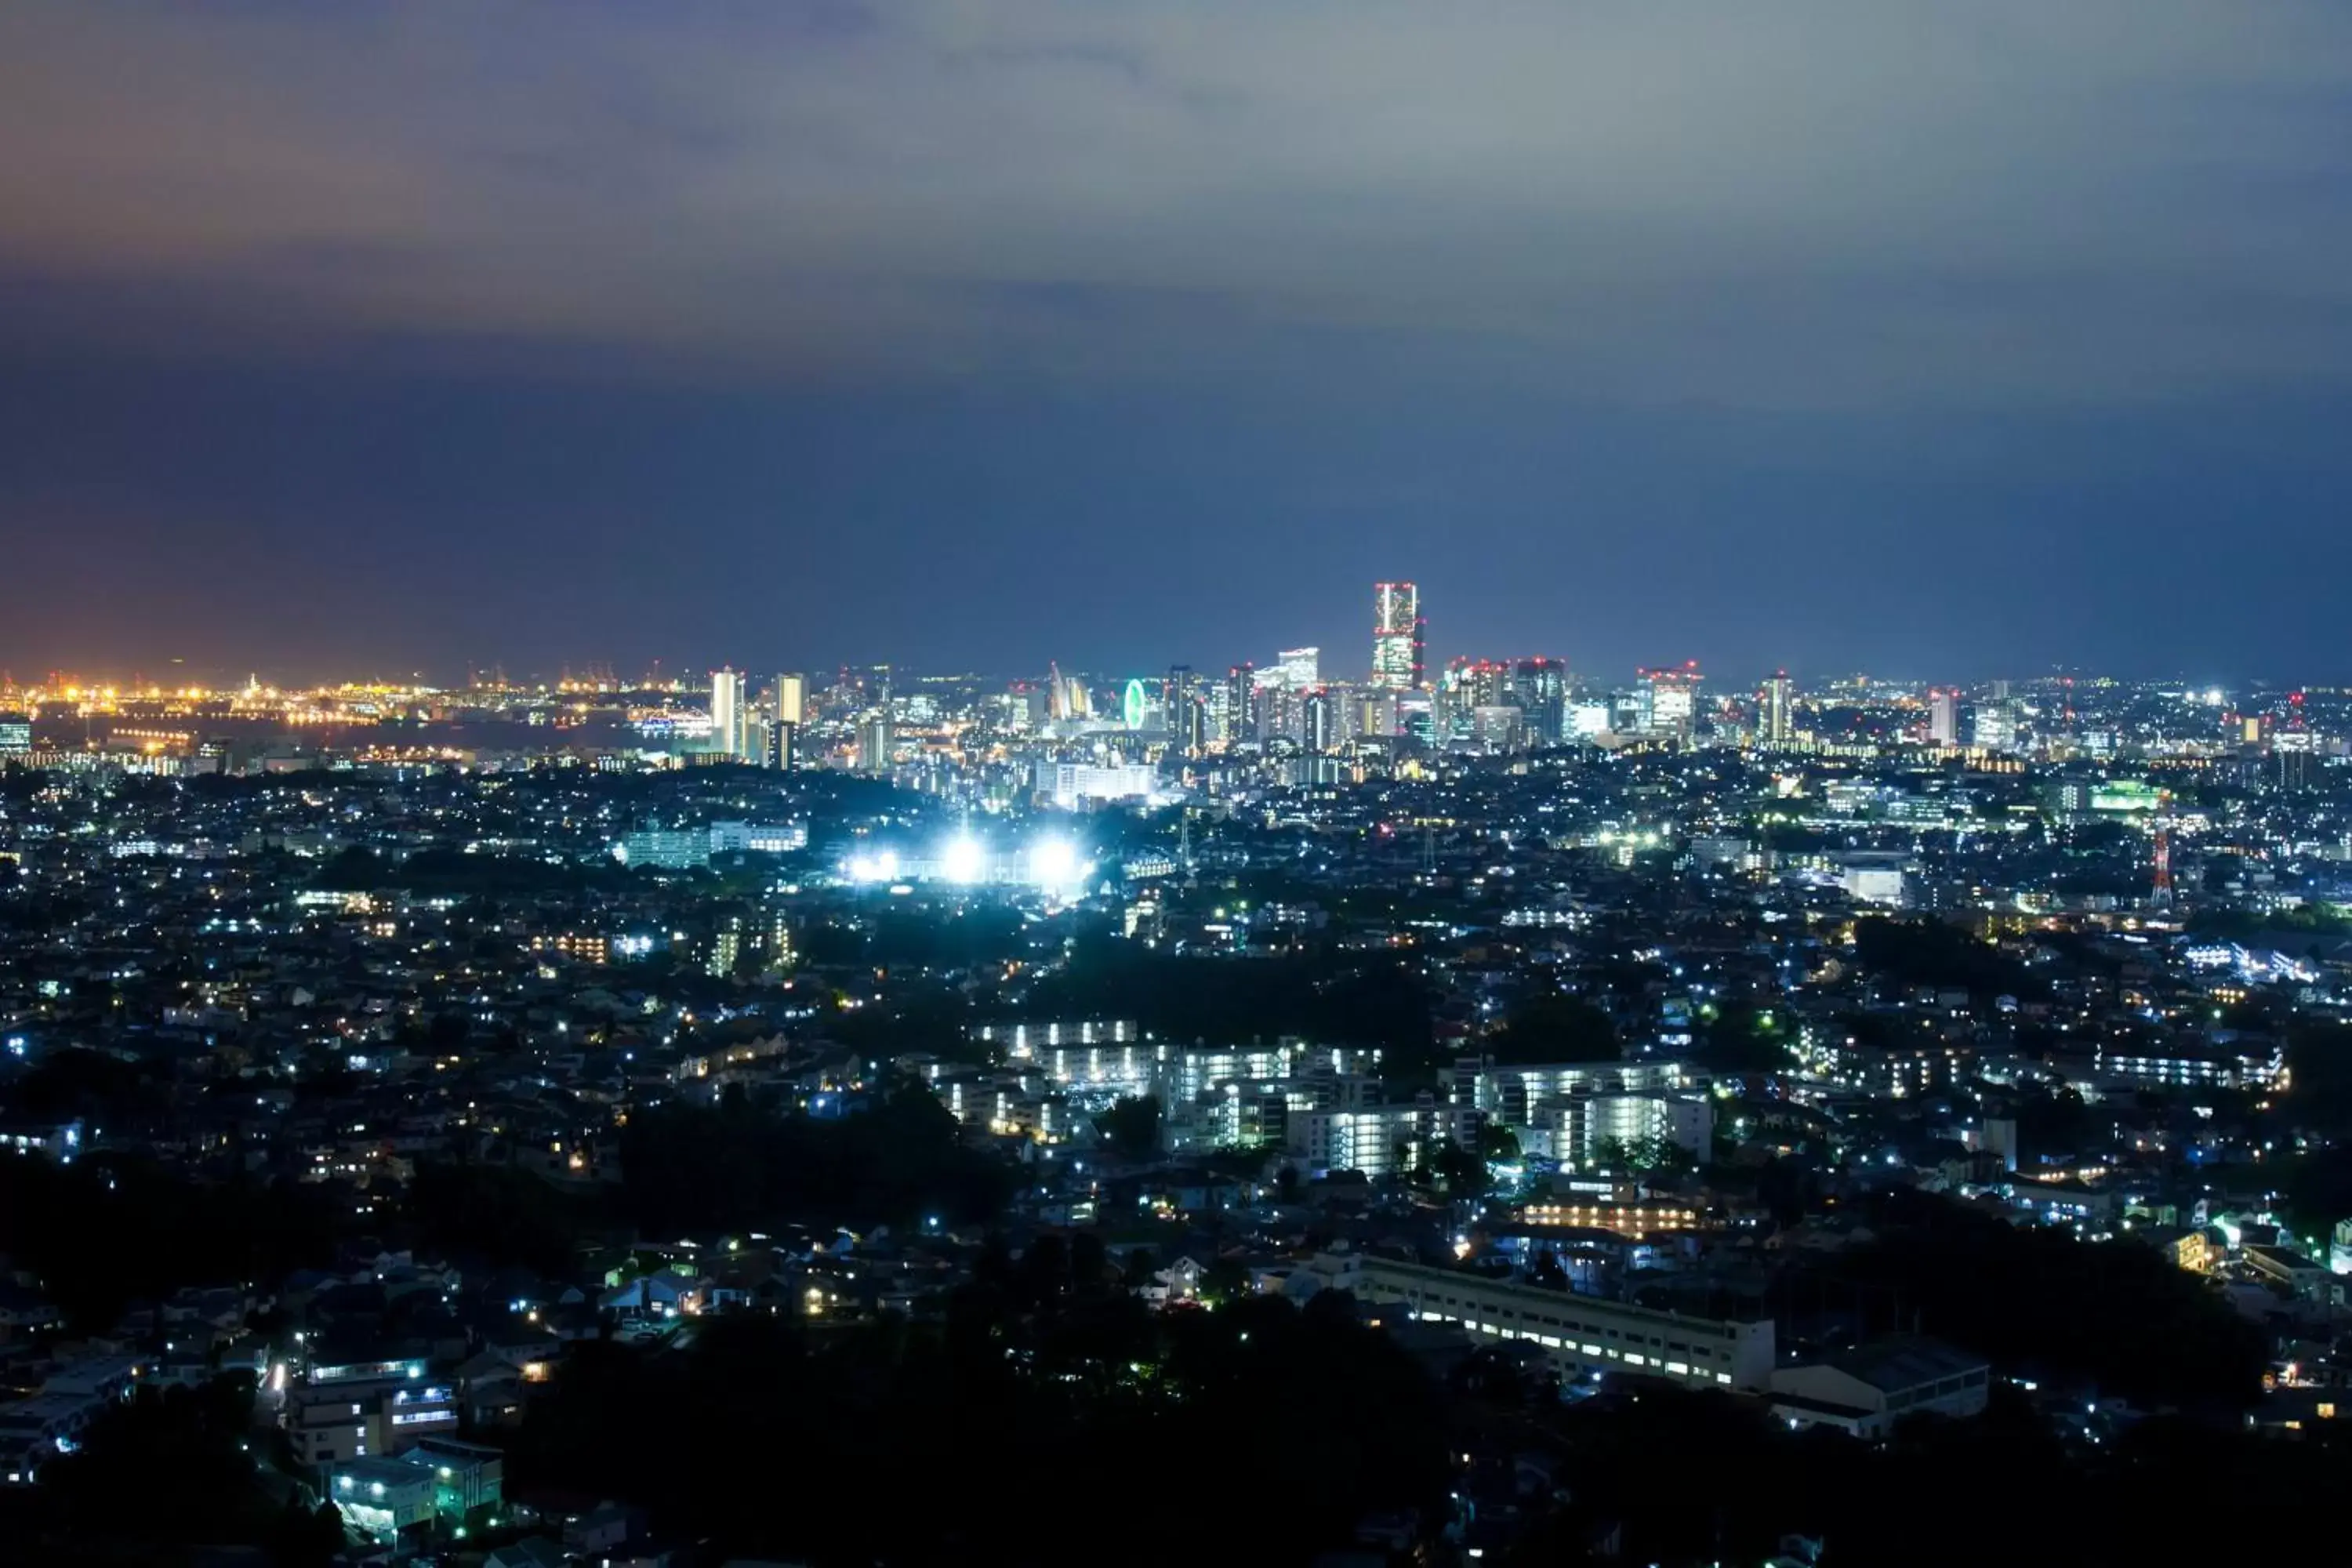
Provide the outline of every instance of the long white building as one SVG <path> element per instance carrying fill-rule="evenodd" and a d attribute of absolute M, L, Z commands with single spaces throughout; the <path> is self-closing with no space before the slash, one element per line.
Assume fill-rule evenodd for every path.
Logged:
<path fill-rule="evenodd" d="M 1420 1320 L 1459 1323 L 1475 1340 L 1529 1342 L 1547 1351 L 1564 1375 L 1598 1371 L 1634 1372 L 1700 1385 L 1762 1393 L 1772 1386 L 1776 1352 L 1772 1321 L 1700 1318 L 1361 1255 L 1326 1255 L 1318 1262 L 1331 1288 L 1349 1289 L 1362 1301 L 1398 1304 Z"/>

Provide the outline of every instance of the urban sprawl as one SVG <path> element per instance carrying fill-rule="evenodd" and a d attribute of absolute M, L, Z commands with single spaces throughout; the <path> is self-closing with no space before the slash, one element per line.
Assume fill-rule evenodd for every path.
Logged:
<path fill-rule="evenodd" d="M 1969 684 L 1710 675 L 1685 662 L 1602 679 L 1544 657 L 1427 660 L 1419 592 L 1377 584 L 1368 663 L 1300 647 L 1218 671 L 647 675 L 284 688 L 50 679 L 0 686 L 0 1533 L 42 1561 L 192 1561 L 642 1564 L 1024 1562 L 1874 1563 L 2169 1561 L 2190 1542 L 2323 1542 L 2352 1364 L 2352 689 L 2039 675 Z M 1256 1500 L 1205 1525 L 1186 1502 L 1216 1492 Z"/>

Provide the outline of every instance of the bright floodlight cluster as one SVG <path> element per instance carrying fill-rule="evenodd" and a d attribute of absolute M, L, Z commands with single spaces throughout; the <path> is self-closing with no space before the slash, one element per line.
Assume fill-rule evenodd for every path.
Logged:
<path fill-rule="evenodd" d="M 1018 858 L 994 856 L 983 843 L 968 833 L 960 833 L 940 845 L 931 858 L 903 862 L 896 851 L 885 848 L 862 850 L 847 858 L 841 868 L 844 878 L 853 884 L 866 886 L 936 879 L 961 886 L 977 886 L 996 881 L 1014 881 L 1047 893 L 1064 893 L 1082 884 L 1090 867 L 1073 842 L 1060 837 L 1044 837 L 1029 845 Z M 1010 869 L 1017 864 L 1023 873 L 1015 879 Z"/>

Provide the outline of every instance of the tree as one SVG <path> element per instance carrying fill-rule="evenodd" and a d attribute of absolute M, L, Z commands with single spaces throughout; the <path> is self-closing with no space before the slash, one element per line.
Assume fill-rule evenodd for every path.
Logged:
<path fill-rule="evenodd" d="M 1139 1161 L 1150 1158 L 1159 1152 L 1161 1107 L 1156 1096 L 1123 1096 L 1095 1120 L 1097 1128 L 1115 1152 L 1124 1158 Z"/>
<path fill-rule="evenodd" d="M 1603 1011 L 1588 1001 L 1558 993 L 1524 1000 L 1509 1013 L 1503 1027 L 1489 1039 L 1488 1049 L 1497 1061 L 1507 1064 L 1615 1061 L 1622 1058 L 1622 1047 L 1613 1024 Z"/>
<path fill-rule="evenodd" d="M 1440 1142 L 1428 1163 L 1430 1171 L 1448 1196 L 1461 1197 L 1476 1195 L 1486 1191 L 1489 1182 L 1489 1173 L 1486 1162 L 1475 1152 L 1446 1139 Z"/>
<path fill-rule="evenodd" d="M 1646 1136 L 1626 1141 L 1605 1139 L 1597 1146 L 1594 1163 L 1601 1167 L 1614 1170 L 1679 1172 L 1694 1169 L 1696 1158 L 1681 1145 L 1663 1137 Z"/>
<path fill-rule="evenodd" d="M 1479 1131 L 1479 1152 L 1482 1157 L 1489 1162 L 1510 1163 L 1522 1158 L 1522 1149 L 1517 1135 L 1507 1127 L 1493 1121 L 1481 1124 Z"/>

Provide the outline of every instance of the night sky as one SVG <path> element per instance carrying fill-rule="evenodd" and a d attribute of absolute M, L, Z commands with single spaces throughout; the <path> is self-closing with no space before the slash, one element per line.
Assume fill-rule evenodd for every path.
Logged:
<path fill-rule="evenodd" d="M 1769 667 L 1958 679 L 2074 666 L 2129 674 L 2352 680 L 2338 594 L 2352 554 L 2352 5 L 2160 0 L 1429 5 L 1350 0 L 447 5 L 10 0 L 0 32 L 0 668 L 155 671 L 164 660 L 293 677 L 646 664 L 1138 670 L 1322 643 L 1328 669 L 1361 672 L 1376 576 L 1421 582 L 1433 656 L 1549 652 L 1604 679 L 1684 658 L 1738 679 Z"/>

